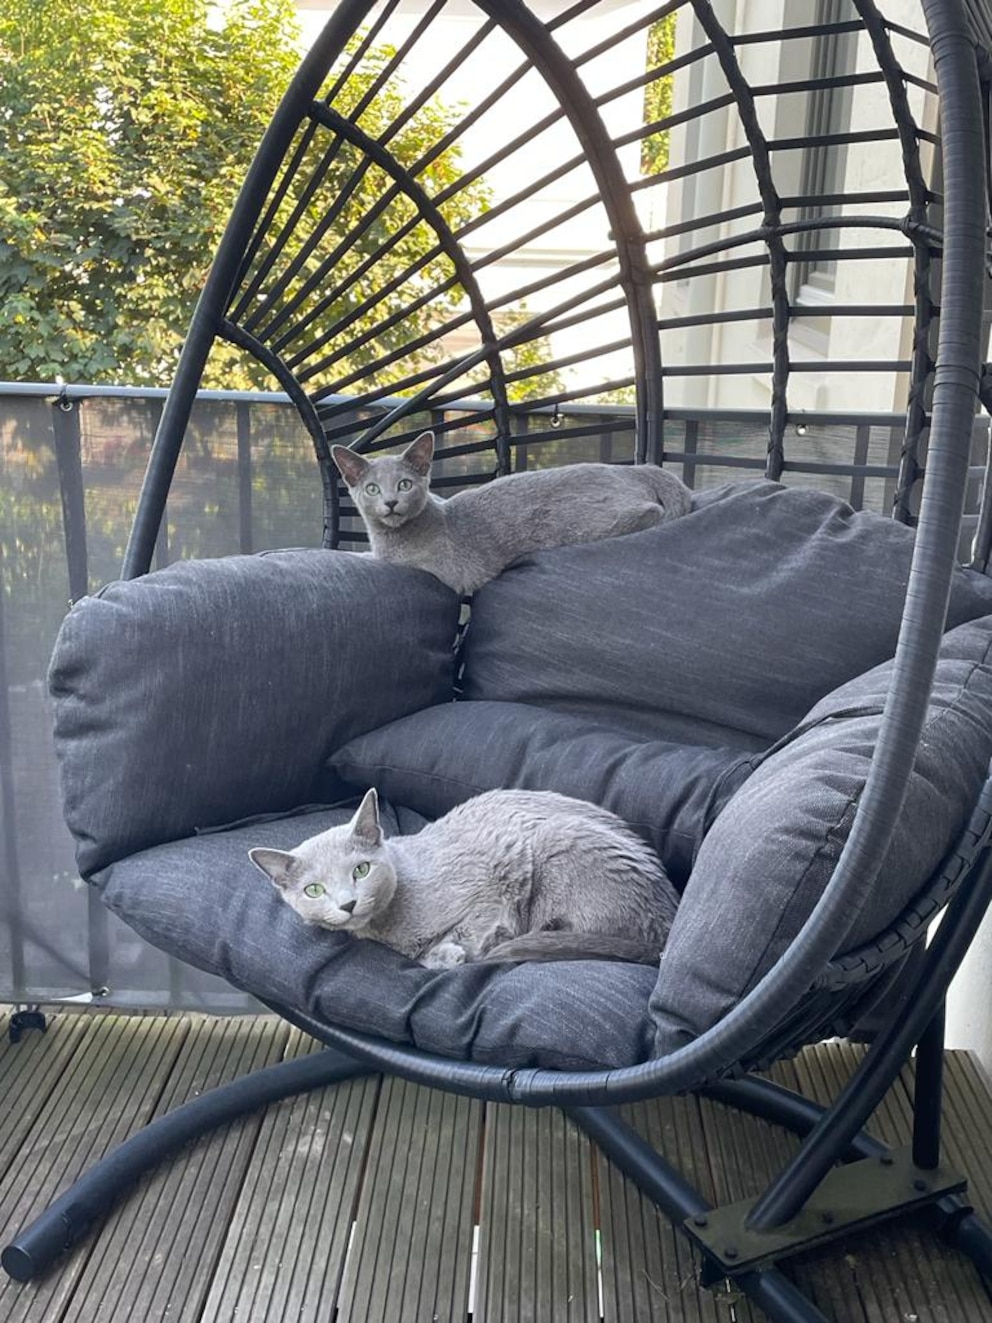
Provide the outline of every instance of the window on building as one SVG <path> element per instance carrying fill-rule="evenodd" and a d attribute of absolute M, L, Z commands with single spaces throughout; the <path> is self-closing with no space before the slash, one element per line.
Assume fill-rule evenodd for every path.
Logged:
<path fill-rule="evenodd" d="M 813 87 L 808 95 L 805 131 L 806 138 L 815 139 L 846 132 L 850 126 L 851 99 L 849 87 L 830 85 L 829 80 L 842 78 L 854 71 L 856 54 L 856 33 L 836 30 L 839 25 L 858 16 L 851 0 L 815 0 L 815 25 L 826 29 L 814 37 L 811 45 L 810 80 L 828 84 Z M 846 161 L 846 145 L 814 142 L 804 150 L 800 176 L 800 196 L 807 199 L 798 209 L 797 220 L 803 221 L 839 214 L 838 205 L 820 201 L 842 192 Z M 802 300 L 801 290 L 827 295 L 833 293 L 837 263 L 816 253 L 837 246 L 832 231 L 813 229 L 797 235 L 794 247 L 797 256 L 792 265 L 792 298 Z"/>

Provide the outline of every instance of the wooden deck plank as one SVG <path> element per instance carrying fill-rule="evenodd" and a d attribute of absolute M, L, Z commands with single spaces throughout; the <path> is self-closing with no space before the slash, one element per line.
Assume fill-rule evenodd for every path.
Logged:
<path fill-rule="evenodd" d="M 969 1177 L 969 1197 L 985 1218 L 992 1216 L 992 1096 L 987 1079 L 977 1062 L 966 1053 L 950 1053 L 945 1064 L 946 1082 L 943 1139 L 949 1161 Z"/>
<path fill-rule="evenodd" d="M 647 1323 L 726 1323 L 730 1316 L 727 1299 L 698 1287 L 698 1263 L 687 1241 L 645 1196 L 597 1150 L 602 1237 L 603 1316 L 607 1323 L 627 1323 L 627 1319 Z M 704 1145 L 699 1100 L 691 1097 L 652 1100 L 619 1109 L 623 1119 L 708 1197 L 712 1195 L 712 1178 Z M 751 1318 L 747 1305 L 738 1316 L 741 1323 Z"/>
<path fill-rule="evenodd" d="M 86 1040 L 73 1055 L 60 1082 L 43 1105 L 13 1164 L 0 1181 L 0 1225 L 15 1231 L 28 1222 L 92 1163 L 148 1120 L 165 1087 L 190 1027 L 188 1019 L 95 1017 L 88 1021 Z M 0 1316 L 15 1323 L 55 1323 L 72 1294 L 96 1241 L 89 1239 L 38 1284 L 22 1286 L 4 1277 L 0 1281 Z"/>
<path fill-rule="evenodd" d="M 200 1318 L 203 1323 L 225 1323 L 233 1319 L 278 1323 L 283 1319 L 323 1321 L 333 1317 L 348 1247 L 353 1213 L 366 1156 L 379 1086 L 378 1077 L 366 1077 L 289 1099 L 267 1111 L 260 1125 L 252 1166 L 230 1216 L 213 1283 Z M 289 1058 L 320 1050 L 320 1045 L 293 1030 L 285 1055 Z"/>
<path fill-rule="evenodd" d="M 791 1267 L 790 1273 L 801 1289 L 808 1289 L 808 1281 L 826 1283 L 819 1289 L 837 1295 L 841 1283 L 833 1286 L 833 1279 L 841 1275 L 845 1293 L 857 1301 L 858 1314 L 872 1323 L 881 1323 L 887 1317 L 891 1317 L 893 1285 L 886 1256 L 876 1254 L 870 1263 L 861 1258 L 863 1243 L 845 1240 L 816 1253 L 804 1256 Z M 819 1102 L 828 1102 L 838 1093 L 852 1072 L 861 1054 L 847 1045 L 837 1044 L 833 1052 L 820 1056 L 814 1048 L 792 1062 L 782 1063 L 771 1075 L 780 1082 Z M 876 1121 L 868 1128 L 876 1137 L 882 1138 Z M 838 1316 L 836 1306 L 831 1316 Z"/>
<path fill-rule="evenodd" d="M 754 1197 L 764 1189 L 774 1174 L 795 1152 L 798 1142 L 791 1132 L 715 1102 L 704 1101 L 702 1108 L 704 1143 L 714 1173 L 715 1201 L 718 1206 Z M 818 1280 L 816 1274 L 797 1273 L 792 1265 L 781 1269 L 786 1277 L 797 1279 L 800 1287 L 826 1316 L 842 1319 L 847 1323 L 864 1323 L 859 1303 L 842 1281 Z M 758 1308 L 748 1305 L 755 1320 L 765 1317 Z"/>
<path fill-rule="evenodd" d="M 936 1241 L 932 1234 L 914 1218 L 903 1218 L 894 1223 L 876 1228 L 867 1236 L 840 1240 L 835 1246 L 804 1257 L 803 1267 L 835 1280 L 847 1275 L 853 1289 L 857 1290 L 871 1323 L 883 1323 L 890 1318 L 915 1315 L 919 1323 L 952 1323 L 966 1317 L 970 1323 L 992 1323 L 989 1300 L 977 1271 L 968 1259 Z M 852 1074 L 864 1051 L 849 1044 L 822 1044 L 804 1053 L 793 1066 L 799 1087 L 816 1101 L 828 1102 Z M 868 1129 L 890 1145 L 908 1144 L 911 1134 L 910 1094 L 913 1068 L 909 1067 L 872 1116 Z M 947 1071 L 947 1115 L 957 1106 L 957 1089 L 952 1070 Z M 950 1064 L 957 1054 L 947 1054 Z"/>
<path fill-rule="evenodd" d="M 593 1199 L 592 1151 L 588 1138 L 556 1109 L 535 1110 L 496 1104 L 487 1107 L 479 1222 L 479 1254 L 474 1323 L 592 1323 L 600 1318 Z"/>
<path fill-rule="evenodd" d="M 383 1084 L 339 1305 L 338 1323 L 392 1323 L 396 1320 L 466 1319 L 473 1236 L 473 1217 L 482 1104 L 389 1078 Z"/>
<path fill-rule="evenodd" d="M 67 1071 L 72 1058 L 87 1038 L 92 1044 L 93 1020 L 83 1016 L 53 1016 L 45 1033 L 30 1031 L 15 1045 L 8 1038 L 9 1015 L 0 1018 L 0 1094 L 5 1110 L 0 1136 L 0 1180 L 6 1175 L 38 1121 L 38 1117 Z"/>
<path fill-rule="evenodd" d="M 251 1158 L 261 1118 L 260 1114 L 212 1132 L 147 1177 L 109 1221 L 94 1244 L 63 1315 L 64 1323 L 94 1323 L 106 1319 L 127 1323 L 167 1317 L 198 1318 L 211 1284 L 223 1235 Z M 167 1085 L 154 1109 L 155 1118 L 202 1092 L 281 1059 L 288 1029 L 273 1019 L 200 1021 L 184 1042 Z"/>
<path fill-rule="evenodd" d="M 599 1232 L 603 1320 L 614 1323 L 761 1323 L 762 1313 L 731 1292 L 714 1296 L 697 1288 L 697 1261 L 684 1240 L 560 1112 L 482 1104 L 391 1080 L 368 1078 L 290 1100 L 201 1141 L 141 1185 L 101 1230 L 39 1282 L 21 1286 L 0 1278 L 0 1316 L 15 1323 L 127 1323 L 172 1318 L 184 1323 L 282 1323 L 285 1319 L 348 1323 L 460 1323 L 468 1317 L 473 1227 L 478 1220 L 479 1254 L 474 1323 L 590 1323 L 600 1317 L 597 1246 Z M 271 1059 L 320 1049 L 274 1019 L 206 1020 L 196 1017 L 56 1015 L 47 1035 L 30 1034 L 16 1047 L 0 1037 L 0 1226 L 8 1237 L 103 1152 L 158 1112 Z M 906 1220 L 797 1258 L 784 1268 L 836 1323 L 992 1323 L 992 1300 L 970 1263 Z M 622 1109 L 626 1119 L 709 1197 L 722 1203 L 755 1194 L 797 1142 L 785 1132 L 719 1105 L 691 1098 L 659 1099 Z M 945 1124 L 947 1158 L 970 1175 L 972 1200 L 988 1215 L 992 1201 L 992 1093 L 986 1078 L 967 1054 L 947 1057 Z M 862 1049 L 830 1042 L 776 1067 L 775 1077 L 822 1101 L 833 1097 L 859 1061 Z M 907 1142 L 910 1123 L 911 1066 L 874 1115 L 868 1128 L 891 1143 Z"/>

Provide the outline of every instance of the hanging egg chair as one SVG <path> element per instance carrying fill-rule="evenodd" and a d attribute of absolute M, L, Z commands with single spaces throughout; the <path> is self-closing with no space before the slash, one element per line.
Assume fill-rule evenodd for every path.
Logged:
<path fill-rule="evenodd" d="M 114 912 L 157 947 L 228 979 L 325 1044 L 327 1051 L 259 1073 L 164 1118 L 88 1174 L 3 1252 L 6 1271 L 26 1279 L 81 1235 L 137 1173 L 210 1125 L 291 1092 L 374 1070 L 485 1100 L 564 1108 L 695 1242 L 709 1280 L 731 1278 L 775 1320 L 822 1319 L 776 1263 L 796 1250 L 926 1203 L 954 1242 L 992 1272 L 992 1241 L 938 1151 L 944 995 L 989 903 L 992 732 L 992 483 L 974 502 L 987 264 L 987 54 L 992 16 L 964 0 L 788 5 L 790 27 L 768 32 L 734 3 L 524 5 L 520 0 L 439 0 L 428 8 L 341 0 L 303 62 L 251 166 L 195 312 L 153 449 L 120 580 L 71 608 L 50 673 L 65 807 L 83 873 Z M 378 944 L 306 927 L 252 871 L 249 846 L 289 847 L 348 816 L 369 785 L 380 791 L 388 832 L 411 832 L 473 794 L 500 787 L 555 790 L 611 807 L 657 848 L 683 899 L 658 968 L 597 961 L 427 969 Z M 373 454 L 406 445 L 427 427 L 437 439 L 434 485 L 442 494 L 524 469 L 587 459 L 666 464 L 695 490 L 690 514 L 639 534 L 524 556 L 465 604 L 432 576 L 360 555 L 363 529 L 329 454 L 334 444 Z M 149 567 L 204 363 L 218 339 L 262 363 L 294 403 L 313 442 L 325 507 L 313 548 Z M 805 1137 L 797 1155 L 748 1206 L 717 1211 L 610 1109 L 621 1102 L 698 1091 L 791 1127 Z M 835 1034 L 871 1040 L 862 1068 L 828 1110 L 750 1073 Z M 916 1047 L 918 1094 L 912 1151 L 890 1154 L 862 1125 Z M 810 1233 L 802 1211 L 822 1198 L 860 1209 Z M 668 43 L 644 62 L 645 42 L 662 30 Z"/>

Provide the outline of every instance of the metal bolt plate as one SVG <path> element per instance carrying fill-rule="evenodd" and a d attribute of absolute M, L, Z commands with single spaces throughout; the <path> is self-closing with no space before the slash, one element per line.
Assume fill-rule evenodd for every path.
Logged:
<path fill-rule="evenodd" d="M 809 1198 L 804 1208 L 789 1222 L 768 1231 L 756 1231 L 746 1227 L 746 1219 L 757 1199 L 751 1199 L 707 1211 L 705 1227 L 690 1217 L 683 1225 L 688 1235 L 708 1257 L 732 1273 L 764 1265 L 907 1211 L 932 1203 L 946 1195 L 966 1189 L 966 1179 L 957 1172 L 943 1165 L 932 1171 L 915 1167 L 910 1148 L 892 1150 L 885 1161 L 878 1158 L 866 1159 L 833 1169 Z"/>

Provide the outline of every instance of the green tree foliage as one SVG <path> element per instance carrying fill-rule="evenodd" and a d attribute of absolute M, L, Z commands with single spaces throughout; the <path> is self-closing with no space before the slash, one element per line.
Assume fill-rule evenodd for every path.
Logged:
<path fill-rule="evenodd" d="M 4 0 L 0 21 L 0 293 L 5 312 L 0 328 L 0 362 L 7 378 L 51 380 L 56 374 L 84 381 L 128 380 L 132 384 L 158 384 L 169 377 L 178 336 L 185 325 L 247 162 L 298 59 L 292 0 L 241 0 L 217 11 L 204 0 Z"/>
<path fill-rule="evenodd" d="M 648 32 L 647 71 L 654 70 L 667 64 L 675 57 L 676 14 L 672 13 L 654 23 Z M 671 75 L 664 75 L 647 84 L 644 93 L 644 123 L 651 124 L 669 116 L 673 107 L 673 79 Z M 667 168 L 669 156 L 669 135 L 667 129 L 648 135 L 642 142 L 641 157 L 641 170 L 644 175 L 655 175 Z"/>
<path fill-rule="evenodd" d="M 6 0 L 0 14 L 0 302 L 0 378 L 163 385 L 171 380 L 180 343 L 245 171 L 299 60 L 299 36 L 293 0 Z M 265 276 L 265 326 L 291 301 L 301 332 L 277 349 L 287 360 L 305 352 L 304 369 L 316 364 L 311 384 L 345 390 L 371 368 L 379 385 L 398 381 L 446 353 L 443 340 L 430 338 L 464 299 L 448 259 L 437 252 L 435 234 L 400 190 L 379 215 L 375 205 L 392 190 L 392 178 L 347 144 L 322 163 L 332 132 L 320 130 L 284 193 L 273 226 L 294 215 L 293 233 Z M 450 147 L 417 165 L 451 127 L 453 112 L 434 98 L 389 135 L 389 151 L 435 195 L 458 180 L 459 150 Z M 400 118 L 406 90 L 394 77 L 366 98 L 394 51 L 372 48 L 334 100 L 341 112 L 367 100 L 359 118 L 364 132 L 376 139 Z M 267 369 L 224 343 L 217 343 L 203 384 L 234 387 L 275 385 Z M 453 191 L 442 212 L 454 229 L 490 203 L 484 180 Z M 331 198 L 341 201 L 332 226 L 323 234 L 320 224 Z M 324 269 L 343 234 L 351 243 Z M 314 167 L 321 172 L 319 188 L 307 191 Z M 373 252 L 379 252 L 372 277 L 363 272 Z M 255 264 L 270 260 L 264 243 Z"/>

